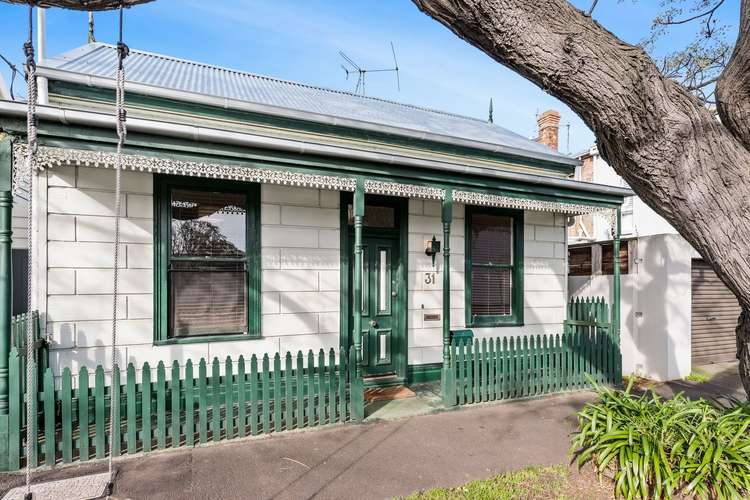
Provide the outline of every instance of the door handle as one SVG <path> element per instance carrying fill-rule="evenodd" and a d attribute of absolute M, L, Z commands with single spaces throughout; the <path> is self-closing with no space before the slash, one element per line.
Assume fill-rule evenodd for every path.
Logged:
<path fill-rule="evenodd" d="M 369 324 L 370 324 L 371 327 L 376 328 L 378 327 L 378 322 L 375 320 L 370 320 Z"/>

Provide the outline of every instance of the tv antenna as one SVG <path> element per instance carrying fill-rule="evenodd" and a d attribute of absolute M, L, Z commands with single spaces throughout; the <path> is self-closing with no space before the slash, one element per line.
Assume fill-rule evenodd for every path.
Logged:
<path fill-rule="evenodd" d="M 367 69 L 362 67 L 340 49 L 339 54 L 344 61 L 340 66 L 345 72 L 347 81 L 351 75 L 357 75 L 357 80 L 354 93 L 363 96 L 365 95 L 366 76 L 368 73 L 383 72 L 394 72 L 396 77 L 397 88 L 400 92 L 400 86 L 399 69 L 397 61 L 393 42 L 390 43 L 393 59 L 393 67 L 387 68 L 381 68 Z"/>

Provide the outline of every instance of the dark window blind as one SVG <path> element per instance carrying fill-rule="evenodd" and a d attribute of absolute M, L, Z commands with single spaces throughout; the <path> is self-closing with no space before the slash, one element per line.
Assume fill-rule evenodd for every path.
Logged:
<path fill-rule="evenodd" d="M 185 337 L 243 333 L 248 330 L 247 315 L 248 299 L 247 292 L 248 268 L 246 260 L 247 203 L 246 194 L 183 189 L 173 189 L 171 193 L 171 254 L 168 271 L 169 301 L 169 331 L 171 337 Z"/>
<path fill-rule="evenodd" d="M 473 214 L 471 222 L 471 305 L 472 316 L 506 316 L 512 314 L 513 236 L 513 217 L 487 214 Z"/>

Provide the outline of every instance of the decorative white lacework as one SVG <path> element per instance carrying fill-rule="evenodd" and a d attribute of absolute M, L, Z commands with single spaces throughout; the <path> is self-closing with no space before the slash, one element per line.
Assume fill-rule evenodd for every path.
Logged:
<path fill-rule="evenodd" d="M 436 199 L 441 200 L 445 198 L 445 190 L 440 188 L 434 187 L 411 184 L 405 184 L 372 180 L 365 180 L 364 187 L 366 193 L 387 195 L 412 198 Z"/>
<path fill-rule="evenodd" d="M 122 168 L 126 170 L 166 174 L 236 180 L 240 181 L 298 186 L 344 191 L 355 191 L 356 180 L 352 178 L 259 168 L 237 165 L 196 162 L 137 155 L 125 154 L 122 160 Z M 106 168 L 114 168 L 116 159 L 115 153 L 61 148 L 39 147 L 35 166 L 38 171 L 59 166 L 76 166 Z M 14 148 L 14 165 L 24 158 L 26 146 L 18 143 Z"/>
<path fill-rule="evenodd" d="M 125 154 L 122 160 L 122 169 L 153 173 L 226 179 L 250 182 L 297 186 L 352 192 L 356 186 L 356 178 L 250 167 L 242 165 L 221 164 L 179 160 L 141 155 Z M 560 213 L 572 215 L 594 214 L 606 217 L 613 226 L 617 212 L 611 208 L 572 203 L 517 198 L 503 195 L 458 190 L 453 192 L 453 200 L 460 203 Z M 116 154 L 112 152 L 93 151 L 39 146 L 35 161 L 35 170 L 41 170 L 62 166 L 77 166 L 103 168 L 113 168 L 116 164 Z M 365 193 L 404 197 L 440 200 L 445 199 L 445 190 L 441 188 L 414 184 L 407 184 L 367 179 L 365 183 Z M 18 142 L 13 149 L 14 159 L 13 192 L 25 191 L 21 170 L 26 163 L 26 145 Z"/>
<path fill-rule="evenodd" d="M 542 200 L 517 198 L 508 196 L 466 191 L 453 191 L 453 198 L 454 201 L 472 205 L 477 205 L 540 211 L 551 212 L 573 215 L 596 214 L 601 214 L 609 218 L 609 220 L 614 220 L 616 216 L 616 210 L 608 207 L 600 207 L 583 204 L 560 202 L 555 202 Z"/>

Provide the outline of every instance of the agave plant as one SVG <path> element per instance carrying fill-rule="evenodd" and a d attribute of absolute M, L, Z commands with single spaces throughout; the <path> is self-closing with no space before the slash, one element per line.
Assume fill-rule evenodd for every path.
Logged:
<path fill-rule="evenodd" d="M 731 400 L 724 404 L 712 403 L 702 399 L 693 401 L 680 394 L 671 399 L 663 399 L 651 392 L 638 396 L 631 394 L 632 380 L 623 392 L 595 385 L 597 391 L 600 399 L 586 405 L 578 415 L 579 428 L 572 441 L 571 453 L 579 467 L 591 462 L 600 475 L 611 475 L 614 481 L 615 495 L 627 498 L 670 498 L 676 494 L 707 498 L 750 498 L 750 403 Z"/>

